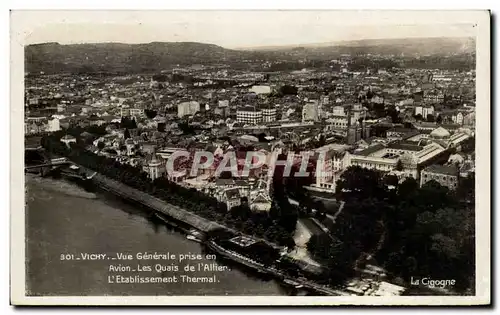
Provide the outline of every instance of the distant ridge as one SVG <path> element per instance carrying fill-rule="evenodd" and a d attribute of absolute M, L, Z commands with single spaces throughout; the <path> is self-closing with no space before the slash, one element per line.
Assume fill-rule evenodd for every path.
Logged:
<path fill-rule="evenodd" d="M 431 45 L 466 45 L 470 52 L 475 51 L 475 38 L 471 37 L 415 37 L 415 38 L 373 39 L 351 40 L 317 43 L 302 44 L 267 46 L 246 47 L 236 48 L 239 50 L 259 51 L 276 50 L 289 50 L 299 48 L 305 49 L 310 48 L 322 48 L 339 46 L 337 47 L 364 47 L 380 45 L 394 45 L 398 46 L 405 45 L 412 45 L 416 43 Z"/>
<path fill-rule="evenodd" d="M 463 53 L 473 53 L 475 49 L 475 38 L 407 38 L 405 39 L 375 39 L 301 45 L 258 48 L 243 50 L 229 49 L 213 44 L 193 42 L 155 42 L 140 44 L 112 43 L 60 44 L 56 42 L 27 45 L 25 49 L 25 71 L 31 73 L 43 72 L 48 73 L 73 72 L 129 72 L 158 71 L 178 65 L 203 64 L 240 63 L 244 60 L 282 60 L 295 61 L 300 59 L 331 60 L 342 54 L 402 54 L 437 55 Z"/>
<path fill-rule="evenodd" d="M 49 73 L 54 73 L 68 71 L 84 72 L 101 71 L 124 71 L 128 72 L 145 71 L 158 71 L 166 67 L 178 64 L 184 64 L 222 62 L 233 59 L 237 60 L 245 55 L 254 53 L 244 53 L 227 49 L 216 45 L 191 42 L 153 42 L 142 44 L 108 43 L 76 44 L 63 45 L 56 43 L 52 43 L 29 45 L 25 47 L 25 67 L 27 72 L 36 72 L 43 71 Z"/>

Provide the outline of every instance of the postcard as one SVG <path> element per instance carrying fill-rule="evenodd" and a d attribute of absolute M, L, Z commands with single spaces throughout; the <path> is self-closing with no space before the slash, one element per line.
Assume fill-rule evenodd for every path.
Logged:
<path fill-rule="evenodd" d="M 79 11 L 15 11 L 11 11 L 11 305 L 486 305 L 491 304 L 490 219 L 490 11 Z"/>

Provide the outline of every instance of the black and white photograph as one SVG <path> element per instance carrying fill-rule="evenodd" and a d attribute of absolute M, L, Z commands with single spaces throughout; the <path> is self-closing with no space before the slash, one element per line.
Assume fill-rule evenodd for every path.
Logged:
<path fill-rule="evenodd" d="M 211 305 L 416 305 L 485 305 L 490 303 L 490 17 L 489 11 L 288 11 L 15 11 L 11 12 L 11 286 L 11 303 L 18 305 Z"/>

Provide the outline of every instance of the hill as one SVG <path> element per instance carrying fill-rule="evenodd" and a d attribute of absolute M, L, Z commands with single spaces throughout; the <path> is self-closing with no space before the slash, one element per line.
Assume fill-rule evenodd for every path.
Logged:
<path fill-rule="evenodd" d="M 145 44 L 100 43 L 96 44 L 81 44 L 63 45 L 56 43 L 48 43 L 25 46 L 25 67 L 27 72 L 33 73 L 43 71 L 47 73 L 70 72 L 97 72 L 102 71 L 125 72 L 157 71 L 177 66 L 175 65 L 221 63 L 228 61 L 235 61 L 261 54 L 254 52 L 244 52 L 226 49 L 217 45 L 189 42 L 154 42 Z"/>
<path fill-rule="evenodd" d="M 302 52 L 304 55 L 313 53 L 344 54 L 350 54 L 354 55 L 359 54 L 393 54 L 398 55 L 402 53 L 410 55 L 430 55 L 460 53 L 471 53 L 475 51 L 475 39 L 468 37 L 447 38 L 437 37 L 429 38 L 410 38 L 388 39 L 372 39 L 334 42 L 280 46 L 272 46 L 247 48 L 247 50 L 258 51 Z"/>
<path fill-rule="evenodd" d="M 227 49 L 216 45 L 192 42 L 155 42 L 144 44 L 103 43 L 91 44 L 81 44 L 63 45 L 56 43 L 48 43 L 25 46 L 25 71 L 31 73 L 37 73 L 41 71 L 48 73 L 70 72 L 74 73 L 103 72 L 124 72 L 128 73 L 147 72 L 155 72 L 182 65 L 202 64 L 206 65 L 226 63 L 232 65 L 245 66 L 244 60 L 253 60 L 258 63 L 262 60 L 272 61 L 278 59 L 292 62 L 301 59 L 329 61 L 343 54 L 349 54 L 353 56 L 367 54 L 398 55 L 412 56 L 417 55 L 430 55 L 467 54 L 475 52 L 475 40 L 471 38 L 408 38 L 404 39 L 381 39 L 350 41 L 289 46 L 261 47 L 244 50 L 237 50 Z"/>

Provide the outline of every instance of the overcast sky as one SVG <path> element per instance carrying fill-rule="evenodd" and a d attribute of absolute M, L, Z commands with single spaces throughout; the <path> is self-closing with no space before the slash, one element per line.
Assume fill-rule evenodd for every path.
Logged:
<path fill-rule="evenodd" d="M 29 11 L 24 13 L 18 20 L 21 32 L 25 34 L 26 44 L 49 42 L 58 42 L 62 44 L 107 42 L 144 43 L 155 41 L 192 41 L 217 44 L 227 48 L 232 48 L 319 43 L 347 40 L 420 37 L 462 37 L 475 36 L 475 27 L 465 12 L 451 11 L 446 12 L 432 11 L 409 12 L 397 11 L 388 12 L 372 11 L 189 11 L 62 11 Z"/>

